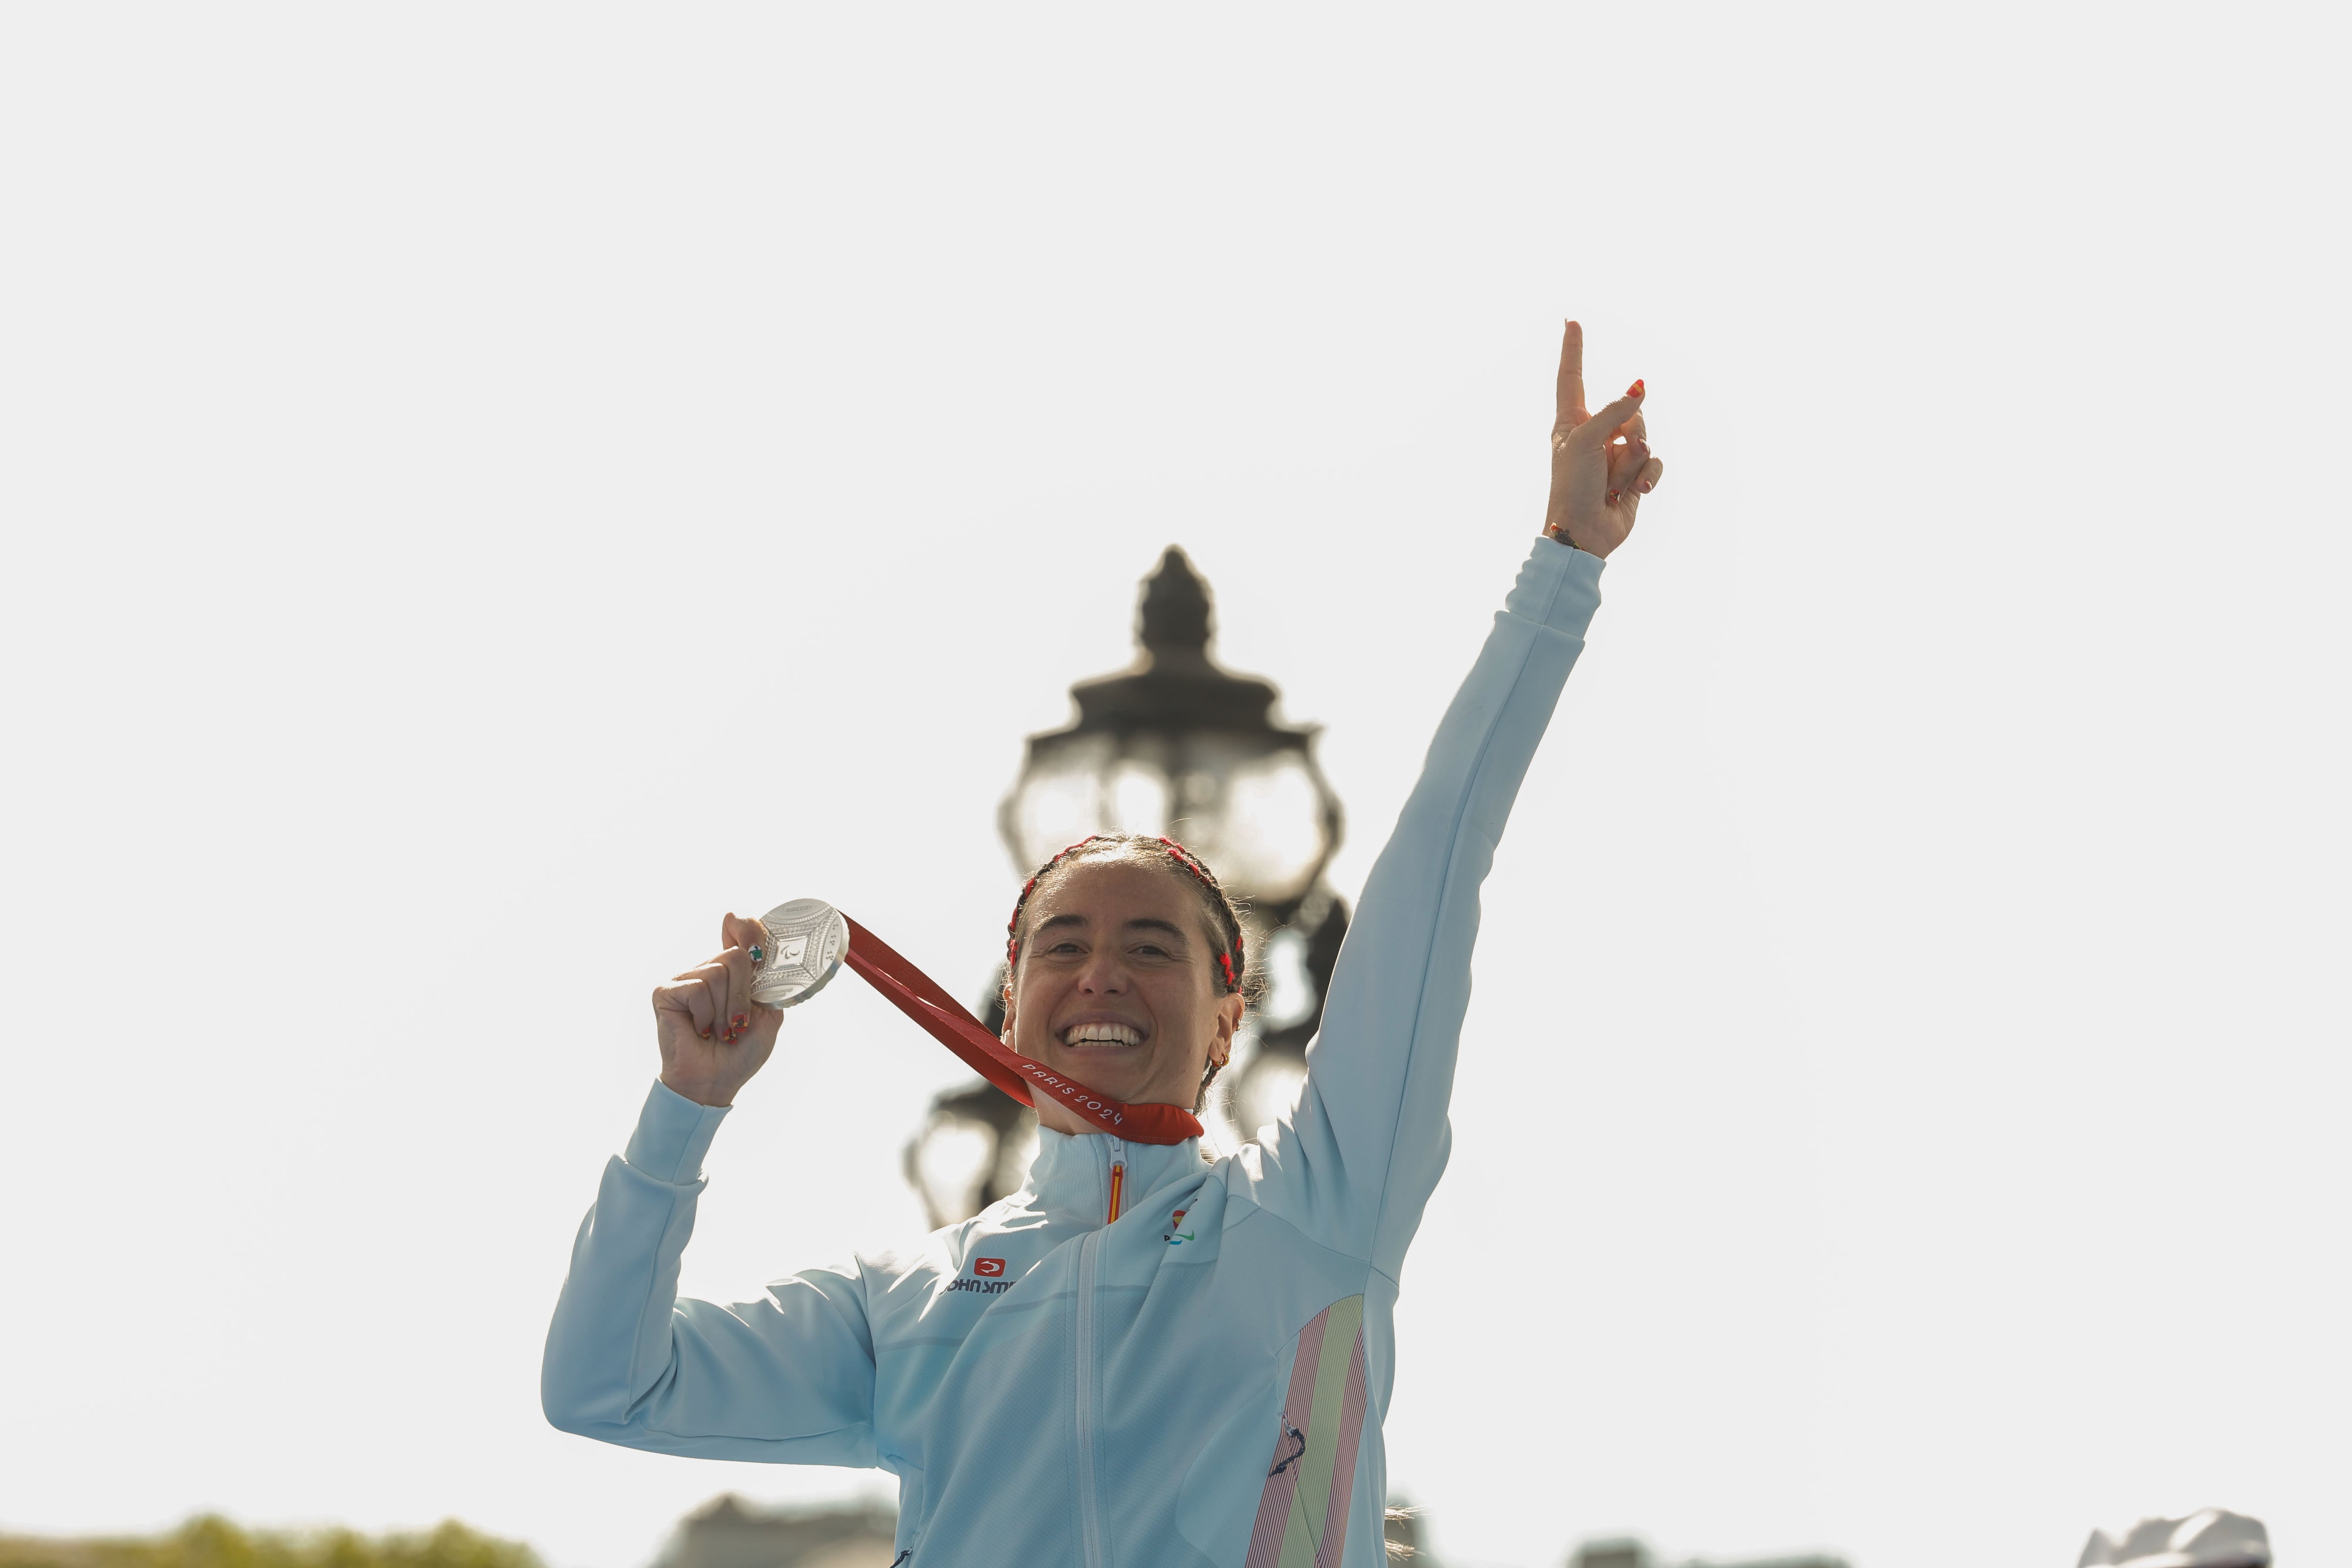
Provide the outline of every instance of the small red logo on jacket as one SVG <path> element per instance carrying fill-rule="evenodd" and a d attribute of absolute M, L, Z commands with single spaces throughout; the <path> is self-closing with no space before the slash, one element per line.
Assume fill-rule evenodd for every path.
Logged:
<path fill-rule="evenodd" d="M 1005 1269 L 1005 1262 L 1003 1258 L 981 1258 L 973 1260 L 972 1272 L 979 1277 L 1002 1277 Z"/>

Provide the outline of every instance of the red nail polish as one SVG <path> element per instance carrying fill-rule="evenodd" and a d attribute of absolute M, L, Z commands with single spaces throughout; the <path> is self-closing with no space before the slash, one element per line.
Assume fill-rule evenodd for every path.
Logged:
<path fill-rule="evenodd" d="M 1644 395 L 1644 382 L 1641 379 L 1637 379 L 1628 389 L 1626 395 L 1638 398 Z"/>
<path fill-rule="evenodd" d="M 703 1028 L 698 1033 L 701 1039 L 707 1042 L 714 1039 L 713 1031 L 709 1028 Z"/>
<path fill-rule="evenodd" d="M 740 1030 L 745 1028 L 748 1023 L 748 1018 L 745 1015 L 738 1014 L 731 1018 L 730 1023 L 735 1029 Z"/>
<path fill-rule="evenodd" d="M 1620 494 L 1619 490 L 1612 489 L 1606 493 L 1605 501 L 1610 504 L 1613 504 L 1619 500 Z"/>

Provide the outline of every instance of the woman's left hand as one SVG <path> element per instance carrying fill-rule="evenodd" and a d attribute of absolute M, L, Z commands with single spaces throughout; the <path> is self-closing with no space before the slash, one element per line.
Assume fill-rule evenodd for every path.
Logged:
<path fill-rule="evenodd" d="M 1544 531 L 1578 549 L 1605 559 L 1632 531 L 1641 498 L 1655 488 L 1663 473 L 1663 463 L 1650 452 L 1642 409 L 1644 385 L 1637 380 L 1623 396 L 1593 414 L 1586 411 L 1582 363 L 1583 340 L 1580 323 L 1566 322 L 1558 379 L 1556 421 L 1552 433 L 1551 485 Z"/>

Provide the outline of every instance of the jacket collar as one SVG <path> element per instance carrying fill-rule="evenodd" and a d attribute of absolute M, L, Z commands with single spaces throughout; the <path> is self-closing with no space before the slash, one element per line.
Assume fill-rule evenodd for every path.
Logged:
<path fill-rule="evenodd" d="M 1032 1206 L 1050 1214 L 1099 1226 L 1108 1218 L 1112 1164 L 1121 1164 L 1121 1212 L 1133 1211 L 1156 1189 L 1206 1169 L 1199 1139 L 1171 1145 L 1139 1143 L 1103 1133 L 1068 1134 L 1039 1127 L 1039 1147 L 1026 1184 Z"/>

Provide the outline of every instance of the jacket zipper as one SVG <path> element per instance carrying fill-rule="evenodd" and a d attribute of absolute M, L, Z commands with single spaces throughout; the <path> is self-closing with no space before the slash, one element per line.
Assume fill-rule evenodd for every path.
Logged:
<path fill-rule="evenodd" d="M 1096 1488 L 1096 1363 L 1095 1281 L 1097 1253 L 1103 1232 L 1099 1229 L 1081 1239 L 1078 1250 L 1076 1291 L 1076 1422 L 1080 1520 L 1085 1568 L 1102 1568 L 1105 1562 Z M 1120 1142 L 1114 1139 L 1108 1144 L 1111 1154 L 1107 1225 L 1118 1218 L 1123 1192 L 1124 1164 Z"/>
<path fill-rule="evenodd" d="M 1078 1249 L 1076 1358 L 1077 1476 L 1085 1568 L 1102 1568 L 1103 1560 L 1095 1478 L 1095 1353 L 1094 1289 L 1097 1248 L 1102 1234 L 1099 1229 L 1081 1239 Z"/>

